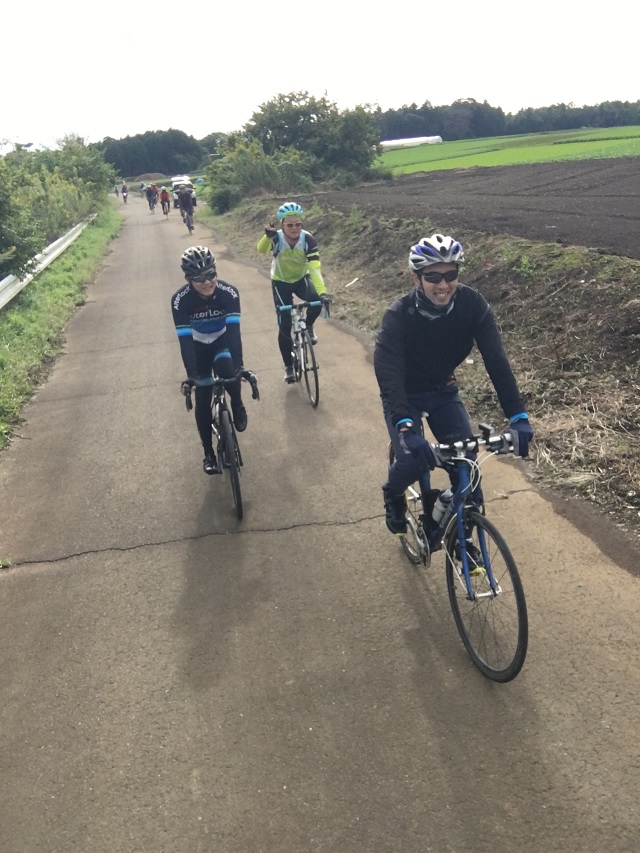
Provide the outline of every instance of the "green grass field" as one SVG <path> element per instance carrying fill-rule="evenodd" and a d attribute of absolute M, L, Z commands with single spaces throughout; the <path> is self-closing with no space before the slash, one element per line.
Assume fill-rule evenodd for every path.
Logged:
<path fill-rule="evenodd" d="M 475 166 L 498 166 L 560 161 L 640 156 L 640 126 L 541 133 L 427 144 L 411 148 L 397 149 L 383 153 L 374 165 L 391 170 L 395 174 L 434 170 L 468 168 Z"/>

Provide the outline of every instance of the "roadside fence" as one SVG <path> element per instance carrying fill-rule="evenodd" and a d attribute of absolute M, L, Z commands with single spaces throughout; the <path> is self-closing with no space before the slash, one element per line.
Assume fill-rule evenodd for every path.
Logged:
<path fill-rule="evenodd" d="M 76 240 L 88 224 L 95 218 L 95 214 L 86 220 L 76 225 L 64 235 L 56 240 L 35 257 L 36 265 L 31 273 L 21 279 L 13 275 L 9 275 L 0 281 L 0 310 L 6 305 L 44 269 L 50 264 Z"/>

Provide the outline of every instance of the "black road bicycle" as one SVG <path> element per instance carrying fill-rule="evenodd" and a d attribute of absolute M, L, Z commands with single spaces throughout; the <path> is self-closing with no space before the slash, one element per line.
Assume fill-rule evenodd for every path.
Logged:
<path fill-rule="evenodd" d="M 405 554 L 413 565 L 428 567 L 433 553 L 443 548 L 448 595 L 456 626 L 472 662 L 486 676 L 494 681 L 504 683 L 516 677 L 524 664 L 528 642 L 528 618 L 524 592 L 517 566 L 503 537 L 493 523 L 486 517 L 485 507 L 474 502 L 473 494 L 481 483 L 480 466 L 493 455 L 514 452 L 510 434 L 494 435 L 491 426 L 479 424 L 479 434 L 455 443 L 431 445 L 442 467 L 448 471 L 455 469 L 460 480 L 439 521 L 434 522 L 431 515 L 433 501 L 421 485 L 407 489 L 407 534 L 400 537 Z M 393 449 L 389 446 L 389 464 L 395 460 Z"/>
<path fill-rule="evenodd" d="M 213 394 L 211 408 L 213 438 L 217 445 L 216 449 L 218 464 L 218 474 L 228 472 L 231 485 L 233 500 L 238 520 L 242 520 L 244 514 L 240 482 L 240 468 L 244 465 L 230 408 L 227 402 L 226 390 L 227 386 L 241 379 L 247 380 L 252 387 L 252 398 L 258 400 L 259 396 L 257 378 L 251 371 L 243 369 L 237 372 L 235 377 L 228 379 L 213 376 Z M 186 410 L 192 410 L 191 392 L 186 393 Z"/>

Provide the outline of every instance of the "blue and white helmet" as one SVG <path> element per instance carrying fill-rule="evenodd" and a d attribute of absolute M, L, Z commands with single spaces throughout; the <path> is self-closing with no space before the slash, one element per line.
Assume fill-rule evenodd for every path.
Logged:
<path fill-rule="evenodd" d="M 303 211 L 300 205 L 294 202 L 286 202 L 280 206 L 277 212 L 277 217 L 278 221 L 282 221 L 286 216 L 294 215 L 303 218 Z"/>
<path fill-rule="evenodd" d="M 411 247 L 409 258 L 409 266 L 412 271 L 418 273 L 427 267 L 439 263 L 448 263 L 465 264 L 464 253 L 462 245 L 452 237 L 437 233 L 429 237 L 423 238 L 415 245 Z"/>

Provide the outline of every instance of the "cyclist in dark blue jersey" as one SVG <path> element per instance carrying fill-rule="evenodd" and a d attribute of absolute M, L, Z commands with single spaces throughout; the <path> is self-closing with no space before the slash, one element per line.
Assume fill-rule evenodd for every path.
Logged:
<path fill-rule="evenodd" d="M 410 249 L 409 266 L 414 287 L 412 291 L 397 299 L 384 314 L 375 347 L 374 364 L 386 421 L 396 460 L 383 487 L 387 528 L 396 535 L 407 533 L 405 489 L 422 477 L 427 500 L 435 500 L 438 491 L 428 489 L 428 474 L 438 464 L 430 445 L 423 436 L 422 413 L 426 413 L 429 426 L 437 441 L 443 443 L 469 438 L 473 432 L 467 411 L 459 395 L 454 371 L 466 358 L 476 343 L 505 415 L 509 419 L 515 454 L 526 457 L 534 433 L 501 340 L 501 336 L 491 307 L 478 291 L 458 282 L 459 265 L 464 264 L 463 246 L 450 236 L 435 234 L 422 240 Z M 430 517 L 432 506 L 425 506 L 425 514 Z M 480 504 L 482 495 L 473 495 Z"/>
<path fill-rule="evenodd" d="M 205 454 L 203 468 L 206 474 L 215 474 L 218 470 L 217 460 L 212 446 L 211 405 L 213 390 L 212 374 L 225 378 L 232 378 L 243 365 L 242 344 L 240 330 L 240 298 L 236 288 L 217 278 L 215 258 L 206 246 L 194 246 L 184 252 L 181 259 L 181 267 L 188 284 L 176 292 L 171 299 L 173 317 L 179 340 L 181 353 L 187 376 L 180 389 L 185 396 L 195 386 L 195 419 Z M 239 380 L 228 387 L 235 428 L 240 433 L 247 427 L 247 414 L 241 398 L 241 384 Z"/>

